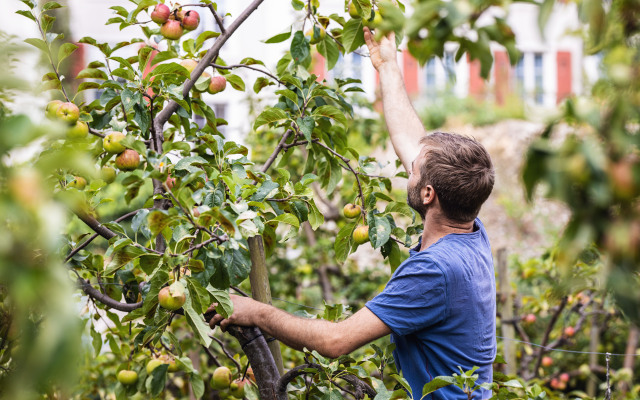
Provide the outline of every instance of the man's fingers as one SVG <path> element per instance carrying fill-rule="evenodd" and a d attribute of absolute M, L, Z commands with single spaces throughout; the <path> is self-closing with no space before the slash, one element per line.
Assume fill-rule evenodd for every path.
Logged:
<path fill-rule="evenodd" d="M 365 43 L 369 48 L 370 49 L 378 44 L 373 38 L 373 36 L 371 32 L 368 27 L 363 27 Z"/>
<path fill-rule="evenodd" d="M 215 311 L 216 306 L 217 308 L 218 303 L 214 303 L 210 305 L 208 309 L 207 309 L 205 313 L 207 313 Z"/>
<path fill-rule="evenodd" d="M 218 325 L 224 318 L 222 315 L 218 314 L 217 314 L 209 321 L 209 325 L 211 329 L 214 329 L 216 325 Z"/>

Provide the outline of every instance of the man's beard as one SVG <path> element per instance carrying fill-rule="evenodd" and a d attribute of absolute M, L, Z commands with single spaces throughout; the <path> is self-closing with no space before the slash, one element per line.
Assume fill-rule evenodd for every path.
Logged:
<path fill-rule="evenodd" d="M 407 204 L 419 214 L 424 221 L 428 206 L 422 202 L 419 186 L 416 184 L 415 186 L 407 188 Z"/>

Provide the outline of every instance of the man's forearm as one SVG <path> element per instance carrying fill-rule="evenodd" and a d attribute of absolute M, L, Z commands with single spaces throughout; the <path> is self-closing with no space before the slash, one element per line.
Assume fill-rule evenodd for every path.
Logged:
<path fill-rule="evenodd" d="M 288 346 L 298 350 L 305 348 L 318 351 L 322 355 L 334 358 L 347 353 L 351 350 L 347 349 L 338 337 L 337 332 L 338 324 L 328 321 L 320 319 L 310 319 L 297 317 L 286 312 L 265 304 L 261 304 L 258 311 L 253 317 L 256 324 L 262 331 L 276 338 Z"/>
<path fill-rule="evenodd" d="M 408 96 L 399 67 L 396 62 L 388 62 L 379 67 L 380 82 L 384 115 L 394 149 L 402 162 L 406 170 L 409 171 L 411 163 L 419 153 L 420 149 L 419 142 L 420 138 L 425 134 L 424 128 Z"/>

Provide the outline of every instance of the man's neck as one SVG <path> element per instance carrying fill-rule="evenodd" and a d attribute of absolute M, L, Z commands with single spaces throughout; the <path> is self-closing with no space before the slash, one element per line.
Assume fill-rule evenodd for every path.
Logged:
<path fill-rule="evenodd" d="M 467 222 L 463 223 L 450 221 L 441 214 L 439 214 L 432 212 L 427 212 L 423 224 L 423 231 L 420 251 L 427 249 L 430 246 L 446 235 L 454 233 L 469 233 L 473 232 L 474 226 L 474 221 Z"/>

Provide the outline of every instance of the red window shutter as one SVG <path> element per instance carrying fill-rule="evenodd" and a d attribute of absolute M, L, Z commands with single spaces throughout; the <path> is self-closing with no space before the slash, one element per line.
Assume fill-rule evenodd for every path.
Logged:
<path fill-rule="evenodd" d="M 510 88 L 509 84 L 510 82 L 510 68 L 509 59 L 506 51 L 496 51 L 494 55 L 494 69 L 495 91 L 495 97 L 497 104 L 503 105 Z"/>
<path fill-rule="evenodd" d="M 419 93 L 418 80 L 418 64 L 416 60 L 407 50 L 403 50 L 403 63 L 404 81 L 407 92 L 410 96 L 415 95 Z"/>
<path fill-rule="evenodd" d="M 571 95 L 572 91 L 572 66 L 571 53 L 568 51 L 557 51 L 557 103 L 559 103 L 565 98 Z"/>
<path fill-rule="evenodd" d="M 315 74 L 317 77 L 317 81 L 320 82 L 324 80 L 326 75 L 325 66 L 325 60 L 323 56 L 317 53 L 313 56 L 312 67 L 312 74 Z"/>
<path fill-rule="evenodd" d="M 479 99 L 484 98 L 485 87 L 485 83 L 481 76 L 481 66 L 479 60 L 468 61 L 470 60 L 468 53 L 467 55 L 467 60 L 469 63 L 469 94 L 474 97 Z"/>

